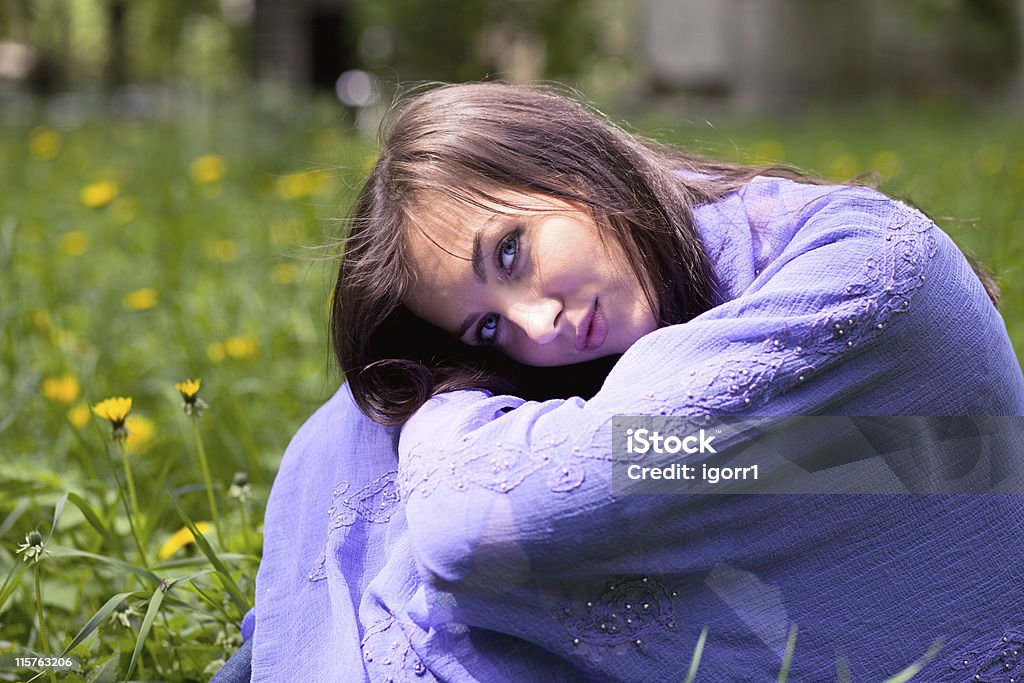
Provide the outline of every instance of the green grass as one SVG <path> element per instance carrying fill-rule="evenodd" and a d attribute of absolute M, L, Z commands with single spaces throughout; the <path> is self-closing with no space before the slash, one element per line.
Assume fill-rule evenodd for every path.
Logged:
<path fill-rule="evenodd" d="M 174 118 L 133 122 L 102 115 L 68 128 L 39 124 L 0 127 L 0 321 L 0 581 L 0 653 L 40 651 L 45 633 L 36 624 L 40 610 L 50 650 L 78 653 L 85 668 L 60 680 L 144 678 L 174 681 L 205 680 L 204 668 L 236 648 L 240 615 L 251 602 L 262 537 L 262 512 L 281 453 L 297 427 L 336 387 L 326 339 L 327 300 L 333 269 L 314 249 L 331 235 L 374 151 L 369 140 L 349 134 L 331 109 L 307 101 L 284 109 L 227 104 Z M 1024 223 L 1024 126 L 1010 118 L 917 110 L 843 116 L 818 114 L 797 121 L 709 125 L 678 121 L 648 123 L 644 130 L 726 159 L 776 159 L 828 175 L 847 176 L 879 168 L 885 190 L 910 198 L 932 215 L 977 219 L 977 223 L 942 221 L 952 236 L 992 267 L 1003 285 L 1007 325 L 1019 348 L 1024 348 L 1024 285 L 1017 271 L 1024 242 L 1017 229 Z M 126 469 L 108 424 L 88 409 L 111 395 L 133 398 Z M 175 382 L 201 376 L 200 397 L 210 405 L 197 422 L 184 414 Z M 34 528 L 43 533 L 47 552 L 36 566 L 19 561 L 16 548 Z M 162 560 L 159 549 L 183 527 L 197 530 L 198 539 Z M 228 491 L 238 471 L 247 472 L 252 498 L 243 506 Z M 193 177 L 192 163 L 203 156 L 208 181 L 223 163 L 222 179 L 204 183 Z M 140 512 L 130 514 L 129 473 Z"/>

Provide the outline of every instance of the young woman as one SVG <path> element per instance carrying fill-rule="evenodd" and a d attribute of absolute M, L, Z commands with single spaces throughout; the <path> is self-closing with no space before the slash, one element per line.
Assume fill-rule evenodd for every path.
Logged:
<path fill-rule="evenodd" d="M 1024 600 L 1020 596 L 1024 502 L 1020 495 L 893 495 L 899 488 L 859 495 L 641 495 L 613 488 L 613 474 L 628 459 L 612 446 L 613 417 L 627 415 L 709 419 L 730 416 L 1024 416 L 1024 379 L 989 289 L 954 245 L 925 215 L 872 190 L 813 180 L 790 171 L 706 161 L 641 140 L 556 92 L 493 83 L 439 87 L 406 101 L 393 116 L 378 159 L 354 207 L 334 295 L 333 341 L 347 384 L 295 435 L 267 506 L 264 558 L 257 581 L 252 680 L 484 681 L 682 680 L 704 628 L 708 629 L 697 681 L 775 681 L 793 633 L 798 633 L 789 680 L 830 680 L 847 670 L 850 680 L 883 680 L 930 652 L 922 681 L 967 681 L 1024 673 Z"/>

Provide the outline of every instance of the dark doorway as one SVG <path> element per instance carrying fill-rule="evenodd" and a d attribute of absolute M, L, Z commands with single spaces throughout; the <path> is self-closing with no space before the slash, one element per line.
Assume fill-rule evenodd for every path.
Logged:
<path fill-rule="evenodd" d="M 310 56 L 310 79 L 313 86 L 319 89 L 333 90 L 338 76 L 344 71 L 355 67 L 352 38 L 354 33 L 349 13 L 343 8 L 322 8 L 314 8 L 309 14 L 307 35 L 309 36 Z"/>

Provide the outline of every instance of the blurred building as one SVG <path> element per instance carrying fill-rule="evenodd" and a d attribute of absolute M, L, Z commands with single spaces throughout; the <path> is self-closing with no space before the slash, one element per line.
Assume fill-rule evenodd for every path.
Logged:
<path fill-rule="evenodd" d="M 345 0 L 252 0 L 253 11 L 251 17 L 256 72 L 259 77 L 294 85 L 305 84 L 323 88 L 333 88 L 340 74 L 356 66 L 356 55 L 353 46 L 357 32 L 354 23 L 352 2 Z"/>
<path fill-rule="evenodd" d="M 1020 49 L 1024 26 L 1024 0 L 973 0 L 961 2 L 917 2 L 910 0 L 848 0 L 844 2 L 821 2 L 814 0 L 646 0 L 638 6 L 638 39 L 643 71 L 655 93 L 690 93 L 719 98 L 742 109 L 784 108 L 813 98 L 854 98 L 881 92 L 902 95 L 936 94 L 985 95 L 1008 90 L 1024 101 L 1024 50 Z"/>
<path fill-rule="evenodd" d="M 815 99 L 852 100 L 878 95 L 941 95 L 990 100 L 1009 95 L 1024 106 L 1024 0 L 455 0 L 86 0 L 41 3 L 0 1 L 0 89 L 22 88 L 44 95 L 105 83 L 113 91 L 132 83 L 171 84 L 203 89 L 230 88 L 246 74 L 298 88 L 315 87 L 339 92 L 366 88 L 347 88 L 343 73 L 392 83 L 427 80 L 456 81 L 500 77 L 515 81 L 559 80 L 576 86 L 594 98 L 674 96 L 707 98 L 743 110 L 790 108 Z"/>

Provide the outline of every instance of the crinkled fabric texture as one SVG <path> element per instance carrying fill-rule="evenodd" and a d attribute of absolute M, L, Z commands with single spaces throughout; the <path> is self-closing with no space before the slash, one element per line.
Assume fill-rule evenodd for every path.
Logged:
<path fill-rule="evenodd" d="M 429 401 L 401 430 L 379 427 L 358 413 L 345 386 L 306 423 L 288 448 L 267 507 L 264 557 L 257 580 L 253 681 L 467 681 L 682 680 L 702 629 L 708 629 L 697 681 L 768 681 L 777 677 L 792 624 L 799 628 L 790 681 L 834 680 L 845 669 L 854 681 L 877 681 L 896 673 L 942 642 L 919 679 L 936 682 L 1024 680 L 1024 543 L 1024 499 L 1013 495 L 791 496 L 616 496 L 611 489 L 610 419 L 615 415 L 1024 415 L 1024 380 L 1001 319 L 955 244 L 921 213 L 866 189 L 804 185 L 761 177 L 724 201 L 695 210 L 699 232 L 713 266 L 718 305 L 696 319 L 646 335 L 622 357 L 595 398 L 535 403 L 468 390 Z"/>

